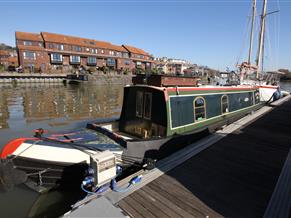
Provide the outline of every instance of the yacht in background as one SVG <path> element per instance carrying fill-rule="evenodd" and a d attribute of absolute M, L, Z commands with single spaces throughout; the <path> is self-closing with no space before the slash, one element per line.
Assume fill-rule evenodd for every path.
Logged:
<path fill-rule="evenodd" d="M 257 1 L 253 0 L 252 11 L 252 19 L 251 26 L 250 41 L 248 55 L 248 61 L 242 63 L 238 65 L 240 81 L 240 85 L 254 85 L 258 86 L 260 93 L 260 97 L 261 101 L 267 102 L 273 100 L 273 101 L 278 99 L 288 93 L 281 91 L 279 82 L 281 77 L 282 73 L 278 72 L 263 72 L 263 58 L 266 26 L 265 21 L 267 15 L 279 12 L 275 11 L 267 13 L 267 0 L 263 0 L 263 6 L 260 24 L 260 30 L 259 34 L 258 49 L 255 64 L 251 64 L 251 59 L 253 48 L 254 28 L 255 24 Z"/>

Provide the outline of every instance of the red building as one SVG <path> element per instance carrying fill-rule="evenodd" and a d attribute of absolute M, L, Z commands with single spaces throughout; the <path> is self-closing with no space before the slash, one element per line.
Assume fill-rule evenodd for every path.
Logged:
<path fill-rule="evenodd" d="M 38 34 L 22 32 L 16 32 L 16 43 L 19 59 L 19 63 L 22 67 L 27 68 L 34 72 L 39 71 L 44 72 L 59 68 L 66 69 L 73 68 L 80 65 L 88 67 L 106 67 L 117 70 L 133 70 L 136 68 L 151 69 L 153 62 L 153 57 L 141 49 L 130 46 L 123 45 L 123 46 L 114 45 L 108 42 L 100 41 L 89 39 L 64 35 L 45 32 Z"/>
<path fill-rule="evenodd" d="M 6 68 L 10 67 L 8 66 L 12 66 L 14 67 L 18 65 L 18 61 L 16 56 L 17 56 L 14 50 L 0 50 L 0 64 L 2 65 Z"/>

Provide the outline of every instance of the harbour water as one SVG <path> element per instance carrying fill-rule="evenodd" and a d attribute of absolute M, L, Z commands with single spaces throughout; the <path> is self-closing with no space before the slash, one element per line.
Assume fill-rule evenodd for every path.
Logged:
<path fill-rule="evenodd" d="M 0 84 L 0 150 L 9 140 L 24 136 L 33 136 L 33 130 L 40 127 L 51 132 L 66 130 L 82 127 L 89 121 L 118 117 L 120 114 L 123 97 L 123 85 L 108 85 L 100 86 L 93 84 L 69 85 L 65 86 L 61 83 L 48 83 L 32 84 Z M 24 185 L 15 187 L 8 191 L 0 190 L 0 205 L 1 217 L 54 217 L 59 216 L 68 210 L 83 194 L 78 191 L 74 192 L 70 191 L 54 191 L 41 195 L 31 190 Z"/>
<path fill-rule="evenodd" d="M 123 94 L 123 85 L 98 86 L 93 84 L 83 84 L 79 86 L 45 83 L 41 84 L 21 84 L 17 85 L 9 84 L 0 84 L 0 149 L 11 139 L 23 136 L 33 136 L 32 130 L 40 127 L 52 132 L 77 128 L 83 126 L 89 121 L 106 119 L 119 116 L 121 109 Z M 71 205 L 82 197 L 82 192 L 78 191 L 74 192 L 70 191 L 53 191 L 41 195 L 31 190 L 24 185 L 13 187 L 12 190 L 0 192 L 0 203 L 1 217 L 54 217 L 59 216 L 69 210 Z M 291 91 L 291 83 L 286 82 L 282 82 L 281 86 L 283 90 Z"/>

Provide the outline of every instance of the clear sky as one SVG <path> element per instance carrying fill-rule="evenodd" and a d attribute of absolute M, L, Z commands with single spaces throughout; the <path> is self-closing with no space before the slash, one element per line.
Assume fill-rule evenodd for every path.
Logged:
<path fill-rule="evenodd" d="M 248 40 L 245 35 L 250 17 L 251 0 L 156 0 L 107 0 L 77 0 L 73 1 L 61 0 L 38 0 L 22 0 L 0 0 L 0 42 L 15 46 L 15 31 L 37 32 L 44 31 L 108 41 L 115 44 L 129 44 L 143 49 L 157 57 L 163 56 L 186 59 L 192 62 L 225 71 L 226 66 L 233 70 L 238 59 L 247 59 L 247 53 Z M 280 10 L 281 13 L 270 15 L 267 20 L 268 25 L 266 42 L 265 63 L 268 69 L 285 68 L 291 68 L 291 0 L 268 0 L 268 11 Z M 262 0 L 258 0 L 258 9 L 261 14 Z"/>

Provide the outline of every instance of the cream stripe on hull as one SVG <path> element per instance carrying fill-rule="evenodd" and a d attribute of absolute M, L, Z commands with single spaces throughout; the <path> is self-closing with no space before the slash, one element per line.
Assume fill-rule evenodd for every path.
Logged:
<path fill-rule="evenodd" d="M 70 146 L 63 145 L 57 146 L 46 145 L 27 143 L 22 143 L 13 153 L 13 155 L 19 156 L 27 158 L 49 161 L 58 162 L 74 163 L 78 163 L 86 161 L 88 164 L 90 161 L 90 156 L 86 153 L 94 154 L 100 151 L 96 151 L 85 149 L 84 148 L 84 152 L 81 151 Z M 119 151 L 117 152 L 113 152 L 120 155 L 121 155 L 123 151 Z"/>

